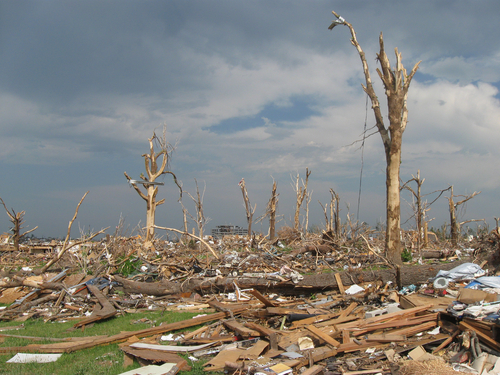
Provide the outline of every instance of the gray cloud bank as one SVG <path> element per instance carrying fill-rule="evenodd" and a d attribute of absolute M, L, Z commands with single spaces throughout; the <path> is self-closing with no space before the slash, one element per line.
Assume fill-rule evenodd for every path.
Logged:
<path fill-rule="evenodd" d="M 404 138 L 401 178 L 407 180 L 420 169 L 426 193 L 453 184 L 458 195 L 482 189 L 483 193 L 469 203 L 466 216 L 490 219 L 498 215 L 496 202 L 500 178 L 494 167 L 499 159 L 499 88 L 500 56 L 497 21 L 500 5 L 497 1 L 412 2 L 374 1 L 297 2 L 287 1 L 147 1 L 22 1 L 0 2 L 0 169 L 3 173 L 0 194 L 10 208 L 26 211 L 27 225 L 40 227 L 35 235 L 62 236 L 83 192 L 91 190 L 78 219 L 82 228 L 116 225 L 120 213 L 131 227 L 145 220 L 145 204 L 126 183 L 123 170 L 136 178 L 143 170 L 142 154 L 148 151 L 147 139 L 166 122 L 171 143 L 178 143 L 171 166 L 188 190 L 194 190 L 194 179 L 206 183 L 205 214 L 213 219 L 208 226 L 230 223 L 244 226 L 245 221 L 238 181 L 245 176 L 250 197 L 262 214 L 269 196 L 273 178 L 278 181 L 281 213 L 288 224 L 294 202 L 290 176 L 312 169 L 310 186 L 313 191 L 310 223 L 321 225 L 324 220 L 317 201 L 326 202 L 332 187 L 340 194 L 344 216 L 349 202 L 351 212 L 356 212 L 361 156 L 359 141 L 365 122 L 370 129 L 375 121 L 360 85 L 363 81 L 361 65 L 346 28 L 327 29 L 335 10 L 353 24 L 367 56 L 380 99 L 384 94 L 375 71 L 379 32 L 383 32 L 389 58 L 397 46 L 407 69 L 422 60 L 408 97 L 409 123 Z M 384 219 L 384 155 L 377 133 L 366 140 L 360 219 L 373 224 Z M 175 189 L 167 175 L 159 194 L 168 202 L 159 208 L 157 224 L 180 227 L 182 219 Z M 447 219 L 445 200 L 430 211 L 437 227 Z M 0 232 L 10 228 L 6 215 L 0 214 Z"/>

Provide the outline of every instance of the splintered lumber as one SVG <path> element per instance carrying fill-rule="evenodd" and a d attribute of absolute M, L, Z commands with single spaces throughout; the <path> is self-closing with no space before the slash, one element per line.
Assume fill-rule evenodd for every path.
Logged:
<path fill-rule="evenodd" d="M 328 344 L 331 345 L 336 348 L 340 346 L 342 344 L 330 336 L 319 329 L 312 325 L 307 325 L 305 328 L 309 330 L 312 333 L 324 341 Z"/>
<path fill-rule="evenodd" d="M 136 331 L 132 331 L 122 332 L 118 334 L 98 339 L 89 336 L 89 341 L 73 343 L 64 343 L 41 345 L 29 345 L 21 349 L 17 348 L 14 348 L 16 352 L 25 350 L 38 351 L 44 353 L 67 353 L 100 345 L 106 345 L 125 341 L 133 336 L 140 338 L 165 333 L 170 331 L 182 329 L 206 323 L 215 320 L 219 320 L 226 317 L 230 314 L 226 312 L 220 312 L 214 314 L 206 315 L 184 320 L 179 322 L 171 323 L 159 326 Z M 0 348 L 0 353 L 11 353 L 13 348 Z"/>
<path fill-rule="evenodd" d="M 405 319 L 393 320 L 387 322 L 377 323 L 372 324 L 368 326 L 363 327 L 362 329 L 356 330 L 353 334 L 355 337 L 363 335 L 370 332 L 382 329 L 409 326 L 413 326 L 430 321 L 437 321 L 437 313 L 429 314 L 409 319 Z"/>
<path fill-rule="evenodd" d="M 244 338 L 253 337 L 257 337 L 261 335 L 261 333 L 255 330 L 250 329 L 241 324 L 235 320 L 228 320 L 223 322 L 226 327 L 240 335 Z"/>
<path fill-rule="evenodd" d="M 271 301 L 261 294 L 258 290 L 254 289 L 247 291 L 260 301 L 267 307 L 273 307 L 279 305 L 276 303 Z"/>
<path fill-rule="evenodd" d="M 406 341 L 408 336 L 404 335 L 393 334 L 387 333 L 389 334 L 372 334 L 367 336 L 366 341 L 368 342 L 372 341 L 381 342 L 395 342 Z"/>
<path fill-rule="evenodd" d="M 191 332 L 184 335 L 183 340 L 184 341 L 185 341 L 189 340 L 197 335 L 202 333 L 209 329 L 209 326 L 204 326 L 196 330 Z"/>
<path fill-rule="evenodd" d="M 327 320 L 329 320 L 339 315 L 339 313 L 332 313 L 330 314 L 326 314 L 318 315 L 303 319 L 299 320 L 293 321 L 290 327 L 290 329 L 294 329 L 303 326 L 316 323 Z"/>
<path fill-rule="evenodd" d="M 270 344 L 265 341 L 261 340 L 259 340 L 252 346 L 247 349 L 246 350 L 240 357 L 240 359 L 245 360 L 254 360 L 258 358 L 261 354 L 269 345 Z"/>
<path fill-rule="evenodd" d="M 99 309 L 97 305 L 94 311 L 91 316 L 75 324 L 74 327 L 77 328 L 101 320 L 109 318 L 117 314 L 116 310 L 113 306 L 107 299 L 99 290 L 96 286 L 92 285 L 87 285 L 87 287 L 98 300 L 102 308 Z"/>
<path fill-rule="evenodd" d="M 358 303 L 357 302 L 353 302 L 343 311 L 341 311 L 339 318 L 343 318 L 346 317 L 351 314 L 358 305 Z"/>
<path fill-rule="evenodd" d="M 339 273 L 335 273 L 335 277 L 339 291 L 342 295 L 345 294 L 345 289 L 343 284 Z"/>
<path fill-rule="evenodd" d="M 458 329 L 456 329 L 451 336 L 450 336 L 442 343 L 436 348 L 432 351 L 432 354 L 439 352 L 440 350 L 444 348 L 452 342 L 455 338 L 461 331 Z"/>
<path fill-rule="evenodd" d="M 309 358 L 302 358 L 297 366 L 297 368 L 299 368 L 308 365 L 310 360 L 314 363 L 337 355 L 338 351 L 325 346 L 317 348 L 311 350 L 311 354 Z"/>
<path fill-rule="evenodd" d="M 429 322 L 418 325 L 414 327 L 406 328 L 397 330 L 393 330 L 392 329 L 391 334 L 412 336 L 423 331 L 431 329 L 437 326 L 437 321 L 431 321 L 433 322 Z"/>
<path fill-rule="evenodd" d="M 214 300 L 212 300 L 207 302 L 210 306 L 222 312 L 228 312 L 240 309 L 246 309 L 250 307 L 250 305 L 248 304 L 227 304 Z"/>
<path fill-rule="evenodd" d="M 154 350 L 135 349 L 129 346 L 122 346 L 121 350 L 129 355 L 150 361 L 154 362 L 171 363 L 180 363 L 185 360 L 178 355 L 174 353 L 163 352 Z M 185 361 L 185 365 L 181 368 L 186 371 L 190 370 L 190 366 Z"/>
<path fill-rule="evenodd" d="M 190 352 L 200 350 L 208 347 L 212 345 L 213 343 L 204 344 L 195 346 L 175 346 L 167 345 L 151 344 L 138 342 L 128 345 L 135 349 L 145 349 L 161 351 L 170 352 Z"/>
<path fill-rule="evenodd" d="M 304 310 L 290 308 L 280 307 L 267 307 L 266 309 L 269 314 L 276 315 L 299 314 L 304 314 Z"/>
<path fill-rule="evenodd" d="M 276 333 L 273 329 L 268 328 L 256 323 L 252 322 L 245 322 L 245 326 L 250 329 L 253 330 L 258 331 L 261 335 L 270 337 L 271 336 Z"/>
<path fill-rule="evenodd" d="M 316 375 L 322 373 L 325 368 L 324 366 L 316 365 L 314 365 L 302 373 L 302 375 Z"/>
<path fill-rule="evenodd" d="M 336 326 L 342 324 L 342 326 L 346 325 L 346 327 L 354 327 L 360 324 L 360 320 L 359 319 L 363 317 L 365 312 L 361 311 L 358 313 L 353 315 L 353 314 L 346 316 L 340 317 L 325 321 L 317 323 L 316 326 L 319 327 L 329 326 L 336 325 Z M 351 322 L 352 323 L 347 323 L 347 322 Z"/>

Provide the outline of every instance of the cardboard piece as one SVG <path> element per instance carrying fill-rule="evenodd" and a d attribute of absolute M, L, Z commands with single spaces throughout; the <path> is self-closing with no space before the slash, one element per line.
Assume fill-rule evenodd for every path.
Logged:
<path fill-rule="evenodd" d="M 419 346 L 409 352 L 408 355 L 410 358 L 416 361 L 424 361 L 431 360 L 436 358 L 435 356 L 429 353 L 427 353 L 423 346 Z"/>
<path fill-rule="evenodd" d="M 446 297 L 439 297 L 431 296 L 416 294 L 401 296 L 400 299 L 400 306 L 404 309 L 408 309 L 416 307 L 428 305 L 432 305 L 432 309 L 439 309 L 445 311 L 450 304 L 452 303 L 453 299 Z"/>
<path fill-rule="evenodd" d="M 498 300 L 498 294 L 494 293 L 488 293 L 484 291 L 475 289 L 463 288 L 463 287 L 459 289 L 459 294 L 457 298 L 458 301 L 466 304 L 470 304 L 481 301 L 488 302 L 494 302 Z"/>

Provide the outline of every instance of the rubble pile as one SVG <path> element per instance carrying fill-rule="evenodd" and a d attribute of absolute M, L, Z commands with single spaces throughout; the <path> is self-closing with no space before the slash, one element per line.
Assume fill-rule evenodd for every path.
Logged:
<path fill-rule="evenodd" d="M 123 374 L 145 374 L 152 370 L 171 375 L 189 370 L 193 361 L 203 360 L 205 371 L 241 374 L 324 374 L 418 374 L 432 366 L 439 374 L 462 372 L 482 374 L 500 374 L 500 341 L 498 335 L 500 312 L 500 278 L 486 268 L 488 261 L 477 262 L 477 253 L 457 259 L 457 252 L 450 252 L 451 263 L 433 259 L 431 264 L 406 265 L 398 272 L 387 264 L 380 251 L 382 245 L 379 239 L 361 236 L 336 242 L 323 235 L 302 239 L 294 233 L 285 233 L 272 244 L 263 238 L 234 236 L 221 239 L 207 238 L 207 245 L 187 240 L 178 243 L 157 240 L 147 249 L 143 247 L 140 238 L 109 238 L 105 241 L 80 245 L 69 250 L 58 263 L 59 270 L 37 274 L 37 266 L 54 256 L 53 251 L 2 252 L 0 260 L 4 269 L 0 281 L 0 320 L 22 322 L 28 319 L 40 318 L 47 322 L 74 320 L 74 328 L 82 328 L 117 315 L 146 310 L 193 311 L 201 314 L 191 319 L 108 336 L 92 336 L 46 344 L 31 344 L 23 348 L 0 347 L 2 353 L 31 353 L 60 354 L 118 342 L 128 365 L 134 357 L 147 366 Z"/>

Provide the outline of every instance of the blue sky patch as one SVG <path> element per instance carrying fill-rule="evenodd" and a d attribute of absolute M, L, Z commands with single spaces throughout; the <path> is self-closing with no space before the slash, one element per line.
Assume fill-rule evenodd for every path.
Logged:
<path fill-rule="evenodd" d="M 313 98 L 306 96 L 292 97 L 287 104 L 279 105 L 272 103 L 264 107 L 258 114 L 251 116 L 239 117 L 235 117 L 224 120 L 218 124 L 204 129 L 219 134 L 231 134 L 253 128 L 264 126 L 264 122 L 263 117 L 269 119 L 271 123 L 289 122 L 300 121 L 319 113 L 312 108 L 314 102 Z"/>

